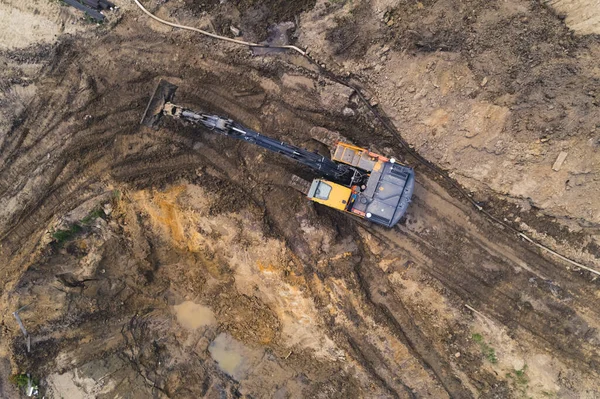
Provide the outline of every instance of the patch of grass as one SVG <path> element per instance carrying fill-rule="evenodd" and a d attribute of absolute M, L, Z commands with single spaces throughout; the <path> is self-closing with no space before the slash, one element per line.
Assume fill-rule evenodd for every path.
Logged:
<path fill-rule="evenodd" d="M 72 225 L 67 229 L 55 231 L 52 236 L 57 244 L 60 245 L 71 240 L 79 233 L 84 229 L 78 224 L 76 223 Z"/>
<path fill-rule="evenodd" d="M 527 397 L 529 379 L 526 373 L 528 365 L 524 364 L 523 368 L 518 370 L 519 369 L 514 369 L 513 371 L 506 374 L 506 377 L 512 380 L 512 384 L 514 388 L 521 394 L 521 397 Z M 548 397 L 552 397 L 551 394 L 544 391 L 543 394 Z"/>
<path fill-rule="evenodd" d="M 490 363 L 495 364 L 498 362 L 498 359 L 495 352 L 495 349 L 487 344 L 484 340 L 482 335 L 478 333 L 474 333 L 471 338 L 478 343 L 484 356 Z"/>
<path fill-rule="evenodd" d="M 103 218 L 103 220 L 106 216 L 102 208 L 97 208 L 93 210 L 88 214 L 88 215 L 81 220 L 82 224 L 87 225 L 92 222 L 98 218 Z"/>
<path fill-rule="evenodd" d="M 24 374 L 15 374 L 10 376 L 9 380 L 20 389 L 26 389 L 28 386 L 30 377 L 23 373 Z M 36 379 L 32 377 L 31 380 L 31 385 L 36 388 L 39 384 L 39 383 Z"/>
<path fill-rule="evenodd" d="M 85 227 L 90 225 L 93 221 L 100 217 L 104 219 L 106 216 L 101 207 L 95 208 L 79 222 L 74 223 L 66 229 L 57 230 L 51 234 L 56 244 L 60 246 L 69 241 L 73 239 L 84 230 Z"/>
<path fill-rule="evenodd" d="M 29 378 L 26 374 L 15 374 L 10 376 L 10 381 L 19 388 L 25 388 L 28 386 L 28 382 Z"/>
<path fill-rule="evenodd" d="M 541 394 L 545 397 L 551 398 L 555 398 L 556 396 L 557 395 L 553 392 L 545 391 L 546 390 L 542 391 L 541 390 Z"/>
<path fill-rule="evenodd" d="M 527 364 L 525 364 L 522 369 L 518 370 L 514 369 L 514 373 L 516 377 L 516 382 L 521 385 L 526 385 L 529 381 L 529 380 L 526 374 L 527 366 Z"/>
<path fill-rule="evenodd" d="M 485 344 L 482 348 L 484 355 L 492 364 L 496 364 L 498 361 L 498 359 L 495 353 L 495 349 L 486 345 Z"/>

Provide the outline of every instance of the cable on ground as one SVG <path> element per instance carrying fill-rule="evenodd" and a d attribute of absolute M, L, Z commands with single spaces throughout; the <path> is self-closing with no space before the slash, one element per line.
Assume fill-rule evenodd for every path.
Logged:
<path fill-rule="evenodd" d="M 193 31 L 212 38 L 250 47 L 280 49 L 286 49 L 295 51 L 303 56 L 307 55 L 305 51 L 293 45 L 285 45 L 281 46 L 248 42 L 227 37 L 211 33 L 207 31 L 193 27 L 173 23 L 162 19 L 149 12 L 138 0 L 133 0 L 144 13 L 153 19 L 163 24 L 176 28 Z"/>

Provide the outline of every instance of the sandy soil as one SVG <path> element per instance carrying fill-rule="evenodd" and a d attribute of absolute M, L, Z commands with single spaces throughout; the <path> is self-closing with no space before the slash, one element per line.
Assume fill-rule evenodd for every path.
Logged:
<path fill-rule="evenodd" d="M 545 0 L 546 4 L 548 4 L 560 13 L 561 18 L 565 18 L 565 23 L 578 34 L 600 34 L 600 3 L 596 0 Z"/>
<path fill-rule="evenodd" d="M 76 23 L 80 16 L 70 8 L 63 7 L 56 1 L 50 1 L 34 0 L 25 2 L 12 0 L 4 0 L 0 5 L 0 49 L 7 50 L 22 48 L 43 43 L 56 43 L 59 35 L 75 33 L 83 30 L 85 25 Z"/>
<path fill-rule="evenodd" d="M 437 176 L 417 165 L 416 197 L 404 222 L 388 231 L 310 203 L 285 184 L 291 174 L 310 177 L 310 171 L 253 147 L 166 120 L 158 130 L 138 126 L 140 116 L 159 77 L 180 85 L 176 101 L 194 108 L 225 114 L 263 133 L 300 145 L 315 145 L 310 133 L 329 131 L 351 141 L 413 162 L 348 89 L 321 76 L 300 57 L 281 53 L 255 57 L 247 49 L 220 44 L 150 23 L 127 3 L 101 28 L 74 19 L 79 35 L 61 35 L 55 44 L 29 44 L 0 54 L 12 67 L 3 72 L 3 111 L 10 121 L 0 133 L 0 254 L 5 261 L 0 290 L 0 397 L 16 397 L 9 375 L 31 372 L 47 398 L 248 397 L 412 397 L 449 398 L 594 397 L 600 395 L 598 358 L 600 281 L 593 275 L 550 258 L 486 220 Z M 225 32 L 232 23 L 257 39 L 268 37 L 271 24 L 292 20 L 300 27 L 290 34 L 333 70 L 361 84 L 419 152 L 453 172 L 491 211 L 580 261 L 599 268 L 596 155 L 589 128 L 598 121 L 590 91 L 596 93 L 598 41 L 593 37 L 574 38 L 556 15 L 534 3 L 507 2 L 501 8 L 482 2 L 466 2 L 476 10 L 467 16 L 443 2 L 299 2 L 289 9 L 285 3 L 191 1 L 158 5 L 158 15 Z M 575 119 L 575 127 L 540 116 L 549 98 Z M 11 312 L 26 304 L 20 315 L 31 336 L 30 354 Z M 551 171 L 555 151 L 567 149 L 570 157 L 559 173 Z M 64 14 L 61 8 L 39 12 L 47 21 Z M 527 49 L 532 57 L 510 64 L 514 55 Z M 585 179 L 561 192 L 562 179 Z M 460 29 L 449 29 L 457 18 L 465 25 Z M 541 153 L 526 157 L 535 144 Z M 511 28 L 526 21 L 527 31 Z"/>

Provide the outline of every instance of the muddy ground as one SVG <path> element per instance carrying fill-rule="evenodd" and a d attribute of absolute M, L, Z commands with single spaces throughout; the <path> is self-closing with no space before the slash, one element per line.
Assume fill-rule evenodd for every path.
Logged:
<path fill-rule="evenodd" d="M 548 256 L 482 216 L 443 179 L 417 163 L 348 88 L 328 79 L 298 55 L 279 53 L 256 56 L 246 48 L 222 44 L 153 23 L 127 2 L 101 26 L 86 23 L 58 3 L 7 4 L 30 18 L 38 17 L 44 42 L 34 33 L 2 50 L 2 121 L 0 137 L 0 224 L 1 280 L 0 397 L 19 397 L 16 376 L 29 372 L 50 398 L 247 397 L 591 398 L 599 396 L 600 282 L 595 275 Z M 598 37 L 575 35 L 553 11 L 534 2 L 462 2 L 458 8 L 444 1 L 410 2 L 377 1 L 229 2 L 190 1 L 148 3 L 158 15 L 231 35 L 231 23 L 252 40 L 268 39 L 274 23 L 294 22 L 288 38 L 306 48 L 331 71 L 360 85 L 419 153 L 450 171 L 493 214 L 590 267 L 600 267 L 598 217 L 598 94 Z M 138 125 L 149 96 L 160 77 L 179 85 L 176 102 L 197 109 L 223 114 L 264 133 L 298 145 L 316 146 L 312 137 L 326 129 L 350 141 L 405 160 L 418 170 L 415 197 L 405 220 L 393 230 L 380 228 L 311 203 L 286 184 L 292 173 L 310 179 L 310 171 L 256 148 L 167 120 L 156 130 Z M 558 150 L 568 149 L 570 157 L 559 173 L 550 170 Z M 12 312 L 27 305 L 19 314 L 31 338 L 30 353 Z"/>

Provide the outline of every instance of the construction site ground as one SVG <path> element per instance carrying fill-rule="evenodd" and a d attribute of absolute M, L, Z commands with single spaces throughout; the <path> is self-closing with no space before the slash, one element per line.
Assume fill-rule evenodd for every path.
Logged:
<path fill-rule="evenodd" d="M 29 373 L 45 398 L 296 398 L 600 398 L 600 282 L 599 275 L 562 260 L 515 235 L 512 227 L 574 261 L 600 271 L 600 42 L 597 15 L 578 12 L 594 1 L 505 1 L 393 0 L 147 1 L 143 4 L 158 17 L 232 37 L 237 28 L 246 40 L 291 43 L 305 49 L 331 76 L 295 52 L 254 50 L 152 22 L 133 2 L 119 0 L 104 24 L 94 24 L 60 2 L 5 0 L 0 6 L 0 284 L 0 398 L 16 398 L 23 394 L 22 375 Z M 299 146 L 323 150 L 314 137 L 337 137 L 409 163 L 417 172 L 415 195 L 406 217 L 394 229 L 384 229 L 309 201 L 287 185 L 292 173 L 309 180 L 313 172 L 259 148 L 167 119 L 156 130 L 139 125 L 148 100 L 161 77 L 179 86 L 175 101 L 190 108 L 225 115 L 257 131 Z M 452 182 L 415 160 L 353 90 L 329 78 L 333 75 L 360 87 L 372 106 L 391 121 L 414 151 L 449 173 Z M 453 181 L 506 226 L 493 223 L 455 188 Z M 30 348 L 13 314 L 16 310 L 30 339 Z M 562 165 L 554 165 L 560 152 L 568 153 Z"/>

